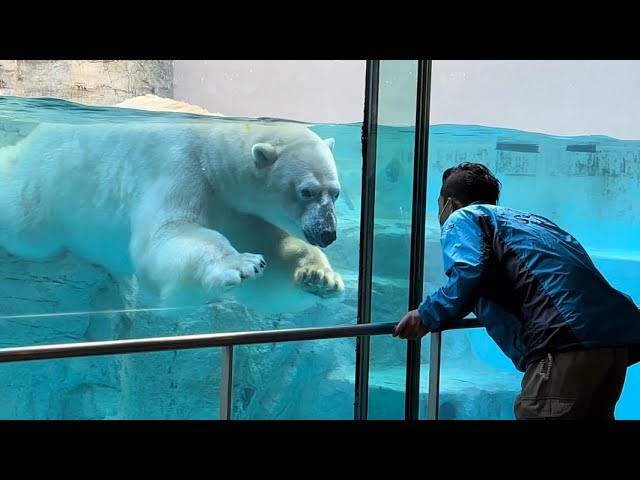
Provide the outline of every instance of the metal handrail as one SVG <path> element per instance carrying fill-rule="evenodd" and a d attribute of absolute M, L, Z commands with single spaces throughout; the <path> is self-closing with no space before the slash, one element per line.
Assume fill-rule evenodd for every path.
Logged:
<path fill-rule="evenodd" d="M 222 333 L 107 341 L 102 341 L 6 348 L 0 349 L 0 363 L 116 354 L 123 354 L 200 348 L 223 347 L 221 367 L 220 410 L 219 419 L 231 420 L 232 407 L 233 346 L 240 345 L 288 342 L 392 334 L 396 323 L 380 323 L 376 324 L 366 324 L 257 331 Z"/>
<path fill-rule="evenodd" d="M 397 323 L 392 322 L 322 327 L 311 327 L 273 330 L 204 334 L 108 341 L 101 341 L 5 348 L 0 349 L 0 363 L 106 355 L 137 353 L 202 348 L 223 347 L 222 369 L 220 395 L 220 418 L 230 420 L 231 416 L 233 358 L 233 346 L 240 345 L 291 342 L 392 334 Z M 442 330 L 451 330 L 477 328 L 481 325 L 474 316 L 470 315 L 457 325 Z M 438 390 L 440 369 L 430 379 L 430 390 L 434 388 Z M 436 355 L 440 355 L 441 343 L 437 342 Z M 437 393 L 434 398 L 430 395 L 429 401 L 439 401 Z"/>
<path fill-rule="evenodd" d="M 0 349 L 0 363 L 22 361 L 115 354 L 123 354 L 214 347 L 223 347 L 240 345 L 340 338 L 368 335 L 378 335 L 391 334 L 396 323 L 379 323 L 372 324 L 318 327 L 207 334 L 106 341 L 4 348 Z"/>
<path fill-rule="evenodd" d="M 372 323 L 323 327 L 313 327 L 286 329 L 190 335 L 122 340 L 85 342 L 5 348 L 0 349 L 0 363 L 92 356 L 136 353 L 203 348 L 223 348 L 221 366 L 220 407 L 219 419 L 231 420 L 232 410 L 233 366 L 233 346 L 240 345 L 274 343 L 356 337 L 361 339 L 373 335 L 381 335 L 392 334 L 396 323 Z"/>

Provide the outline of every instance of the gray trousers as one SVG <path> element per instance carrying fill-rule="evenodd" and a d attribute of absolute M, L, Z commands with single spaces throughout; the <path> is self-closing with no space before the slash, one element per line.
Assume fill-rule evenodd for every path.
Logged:
<path fill-rule="evenodd" d="M 527 368 L 521 384 L 521 392 L 516 398 L 514 408 L 516 419 L 520 420 L 533 419 L 564 419 L 568 420 L 591 419 L 614 420 L 614 411 L 624 385 L 628 362 L 628 347 L 617 347 L 615 348 L 601 348 L 568 352 L 549 355 L 538 362 L 531 363 Z"/>

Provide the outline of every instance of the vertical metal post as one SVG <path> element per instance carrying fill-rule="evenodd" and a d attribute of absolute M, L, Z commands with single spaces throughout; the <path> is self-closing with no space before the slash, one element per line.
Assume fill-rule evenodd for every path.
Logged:
<path fill-rule="evenodd" d="M 439 398 L 440 376 L 441 348 L 441 332 L 431 334 L 430 354 L 429 377 L 428 408 L 427 419 L 430 420 L 437 420 L 439 411 Z"/>
<path fill-rule="evenodd" d="M 374 228 L 375 186 L 377 143 L 378 109 L 379 77 L 379 60 L 368 60 L 366 68 L 364 119 L 362 135 L 363 166 L 361 202 L 360 252 L 359 261 L 358 304 L 358 311 L 357 324 L 371 323 L 371 300 Z M 354 420 L 366 420 L 368 415 L 369 358 L 370 346 L 370 336 L 357 336 L 356 341 L 356 360 L 354 414 Z"/>
<path fill-rule="evenodd" d="M 220 420 L 231 420 L 232 381 L 233 379 L 233 345 L 222 347 L 223 350 L 221 366 L 220 404 Z"/>
<path fill-rule="evenodd" d="M 409 287 L 409 310 L 416 309 L 422 300 L 423 288 L 425 232 L 426 212 L 426 195 L 428 160 L 429 118 L 431 79 L 431 60 L 418 60 L 414 162 L 412 217 Z M 405 420 L 417 420 L 419 416 L 420 370 L 421 344 L 419 340 L 408 341 L 406 379 Z M 429 369 L 433 369 L 432 363 Z"/>

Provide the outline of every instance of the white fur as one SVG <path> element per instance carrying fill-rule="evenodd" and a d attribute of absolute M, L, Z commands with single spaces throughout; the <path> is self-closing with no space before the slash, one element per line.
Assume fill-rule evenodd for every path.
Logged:
<path fill-rule="evenodd" d="M 221 120 L 202 123 L 110 123 L 86 125 L 42 124 L 18 144 L 0 150 L 0 244 L 13 254 L 42 259 L 66 248 L 117 273 L 135 273 L 140 284 L 165 299 L 186 289 L 210 295 L 215 289 L 237 285 L 262 274 L 265 256 L 285 265 L 301 287 L 320 295 L 340 292 L 345 285 L 319 249 L 289 236 L 302 238 L 301 213 L 295 194 L 298 185 L 311 182 L 324 192 L 340 188 L 332 151 L 333 139 L 324 141 L 304 125 L 242 123 Z M 246 243 L 255 250 L 241 250 Z"/>

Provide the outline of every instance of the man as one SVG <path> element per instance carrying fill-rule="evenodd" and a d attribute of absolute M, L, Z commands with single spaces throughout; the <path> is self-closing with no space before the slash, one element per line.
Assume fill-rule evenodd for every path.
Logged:
<path fill-rule="evenodd" d="M 627 367 L 640 359 L 640 312 L 630 297 L 612 287 L 597 269 L 579 242 L 548 219 L 497 205 L 501 184 L 489 170 L 481 164 L 464 163 L 445 171 L 438 201 L 444 265 L 448 281 L 444 286 L 425 298 L 417 310 L 409 311 L 396 326 L 393 336 L 415 340 L 429 333 L 472 324 L 466 316 L 472 312 L 476 315 L 475 325 L 482 326 L 524 376 L 514 407 L 516 419 L 614 419 L 614 411 L 625 381 Z"/>

